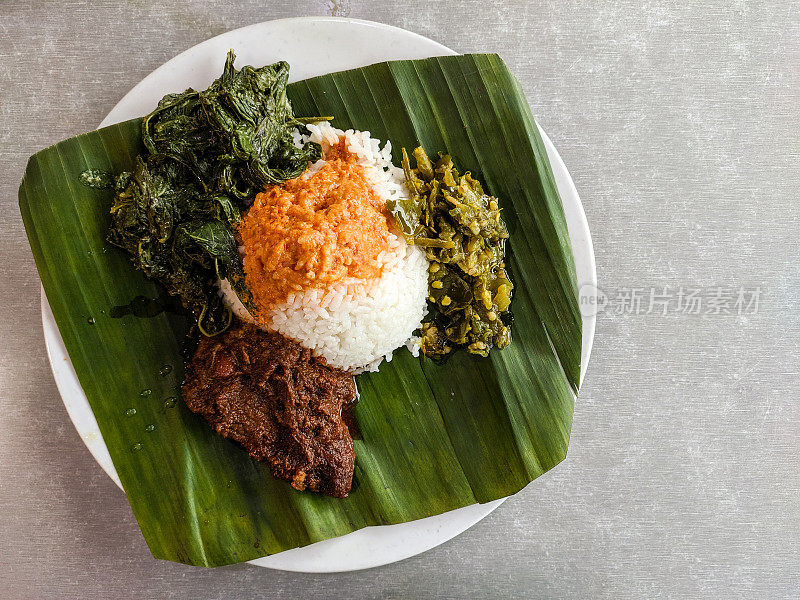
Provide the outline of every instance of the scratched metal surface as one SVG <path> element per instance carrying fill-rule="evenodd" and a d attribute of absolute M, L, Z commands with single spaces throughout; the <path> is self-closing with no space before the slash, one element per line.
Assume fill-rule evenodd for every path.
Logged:
<path fill-rule="evenodd" d="M 3 2 L 0 6 L 0 275 L 4 283 L 0 310 L 0 598 L 192 598 L 321 597 L 794 598 L 800 596 L 800 376 L 798 369 L 800 254 L 798 247 L 800 16 L 790 0 L 767 2 L 564 2 L 317 2 L 160 2 L 141 0 L 134 2 Z M 150 71 L 184 49 L 226 30 L 277 17 L 333 14 L 386 22 L 424 34 L 462 52 L 498 50 L 521 80 L 538 119 L 557 145 L 580 190 L 594 237 L 600 285 L 610 301 L 599 316 L 594 354 L 576 410 L 569 459 L 463 535 L 427 553 L 392 566 L 351 574 L 309 576 L 238 566 L 210 571 L 152 560 L 123 495 L 96 465 L 68 421 L 47 365 L 40 326 L 38 280 L 19 216 L 16 193 L 27 157 L 37 150 L 95 126 L 120 97 Z M 680 288 L 703 301 L 700 315 L 677 308 Z M 748 305 L 736 302 L 740 288 L 750 295 Z"/>

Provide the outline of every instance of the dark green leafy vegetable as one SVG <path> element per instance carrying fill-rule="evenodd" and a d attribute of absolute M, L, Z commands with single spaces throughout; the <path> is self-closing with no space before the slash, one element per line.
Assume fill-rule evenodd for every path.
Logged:
<path fill-rule="evenodd" d="M 310 143 L 297 148 L 291 132 L 304 121 L 294 118 L 286 93 L 289 65 L 283 61 L 258 69 L 248 66 L 236 71 L 232 50 L 228 55 L 223 74 L 204 91 L 191 90 L 165 96 L 154 111 L 142 120 L 142 138 L 148 153 L 139 156 L 133 171 L 120 174 L 115 180 L 98 170 L 85 170 L 80 179 L 90 187 L 115 187 L 115 198 L 108 240 L 129 252 L 137 267 L 164 285 L 170 294 L 177 295 L 198 320 L 199 330 L 210 336 L 225 330 L 232 318 L 217 292 L 216 279 L 228 277 L 244 302 L 249 298 L 233 229 L 245 208 L 265 185 L 278 183 L 299 176 L 310 162 L 322 156 L 319 144 Z"/>
<path fill-rule="evenodd" d="M 222 75 L 206 90 L 199 92 L 191 89 L 179 94 L 169 94 L 160 101 L 157 108 L 143 120 L 143 140 L 152 157 L 167 157 L 185 166 L 205 192 L 223 194 L 247 206 L 266 184 L 277 184 L 301 175 L 308 162 L 321 158 L 321 147 L 313 142 L 299 148 L 293 143 L 292 130 L 309 119 L 295 119 L 285 93 L 290 66 L 283 61 L 257 69 L 248 65 L 237 71 L 234 66 L 235 54 L 230 50 Z"/>
<path fill-rule="evenodd" d="M 414 150 L 416 166 L 413 170 L 404 148 L 402 163 L 411 198 L 390 202 L 388 207 L 408 243 L 424 246 L 429 262 L 429 300 L 437 307 L 433 320 L 423 324 L 421 348 L 425 354 L 434 358 L 442 358 L 458 347 L 465 347 L 470 353 L 486 356 L 492 347 L 505 348 L 511 341 L 509 308 L 513 287 L 505 269 L 505 240 L 510 236 L 501 217 L 497 199 L 486 194 L 481 185 L 469 172 L 460 175 L 450 156 L 441 154 L 434 165 L 421 146 Z"/>
<path fill-rule="evenodd" d="M 134 264 L 148 276 L 162 283 L 169 293 L 180 297 L 184 305 L 195 313 L 202 331 L 211 334 L 223 331 L 230 321 L 230 315 L 216 292 L 216 282 L 219 277 L 242 277 L 243 270 L 227 216 L 222 206 L 212 196 L 198 193 L 196 187 L 183 181 L 183 167 L 175 163 L 167 162 L 150 167 L 140 155 L 133 171 L 124 173 L 118 178 L 114 202 L 111 209 L 112 220 L 108 240 L 131 254 Z"/>

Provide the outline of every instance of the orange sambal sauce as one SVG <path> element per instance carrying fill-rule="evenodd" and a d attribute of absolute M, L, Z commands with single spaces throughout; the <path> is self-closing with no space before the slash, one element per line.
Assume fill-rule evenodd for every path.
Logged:
<path fill-rule="evenodd" d="M 389 222 L 384 201 L 376 194 L 363 166 L 357 163 L 357 157 L 347 149 L 343 138 L 325 152 L 326 164 L 316 172 L 268 188 L 257 196 L 238 227 L 237 235 L 244 248 L 244 267 L 247 283 L 259 314 L 264 315 L 277 305 L 286 301 L 290 293 L 310 288 L 322 288 L 347 278 L 367 279 L 381 275 L 381 267 L 377 261 L 378 255 L 389 248 Z"/>

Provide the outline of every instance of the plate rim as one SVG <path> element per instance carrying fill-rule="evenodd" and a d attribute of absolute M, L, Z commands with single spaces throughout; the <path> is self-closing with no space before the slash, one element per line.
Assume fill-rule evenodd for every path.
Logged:
<path fill-rule="evenodd" d="M 129 98 L 147 80 L 158 75 L 168 69 L 170 64 L 181 59 L 187 55 L 230 35 L 250 30 L 256 30 L 267 25 L 275 24 L 310 23 L 344 23 L 365 26 L 371 28 L 401 32 L 427 44 L 438 45 L 438 49 L 447 55 L 455 55 L 460 54 L 442 44 L 415 32 L 391 25 L 375 21 L 345 17 L 321 16 L 300 16 L 283 18 L 264 21 L 229 30 L 198 43 L 180 52 L 152 71 L 130 89 L 112 108 L 97 127 L 97 129 L 121 122 L 111 116 L 122 107 Z"/>
<path fill-rule="evenodd" d="M 508 498 L 502 498 L 483 504 L 475 504 L 420 520 L 393 525 L 367 527 L 345 535 L 253 560 L 249 564 L 287 571 L 325 573 L 352 571 L 386 565 L 414 556 L 438 546 L 462 533 L 487 516 Z M 328 544 L 363 532 L 372 533 L 386 532 L 437 520 L 445 521 L 459 511 L 475 513 L 461 523 L 422 548 L 402 548 L 390 559 L 369 560 L 344 568 L 326 568 L 324 564 L 295 564 L 281 560 L 288 553 L 296 554 L 318 545 Z M 50 366 L 59 394 L 74 427 L 93 458 L 124 493 L 122 486 L 91 410 L 86 414 L 78 414 L 88 404 L 66 351 L 43 288 L 41 288 L 41 309 L 44 339 Z M 361 26 L 382 30 L 392 30 L 396 33 L 423 43 L 440 52 L 453 55 L 457 53 L 449 48 L 422 35 L 394 26 L 372 21 L 327 16 L 323 17 L 294 17 L 261 22 L 228 31 L 203 41 L 181 52 L 148 74 L 117 102 L 97 128 L 121 122 L 112 115 L 124 107 L 141 87 L 167 70 L 175 62 L 187 59 L 190 54 L 225 37 L 232 36 L 247 30 L 256 30 L 295 23 L 331 23 Z M 590 282 L 577 281 L 578 287 L 590 285 L 597 289 L 596 265 L 593 245 L 586 215 L 576 187 L 563 160 L 549 137 L 537 124 L 553 167 L 554 175 L 562 175 L 558 181 L 562 205 L 566 209 L 561 184 L 567 188 L 568 196 L 574 200 L 576 237 L 582 237 Z M 580 380 L 582 384 L 589 361 L 593 344 L 596 322 L 595 316 L 583 314 L 582 349 Z M 573 250 L 573 259 L 578 267 L 574 249 L 573 231 L 567 218 Z"/>

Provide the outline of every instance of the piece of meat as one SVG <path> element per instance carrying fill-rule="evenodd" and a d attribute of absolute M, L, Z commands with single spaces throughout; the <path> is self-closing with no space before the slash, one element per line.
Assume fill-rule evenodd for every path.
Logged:
<path fill-rule="evenodd" d="M 353 377 L 347 372 L 331 367 L 312 357 L 310 351 L 279 334 L 266 332 L 246 324 L 240 324 L 213 338 L 203 337 L 187 367 L 182 390 L 183 399 L 191 410 L 204 416 L 217 432 L 240 443 L 252 457 L 268 464 L 273 476 L 289 481 L 295 489 L 317 491 L 339 498 L 347 496 L 351 487 L 355 458 L 352 437 L 342 417 L 342 409 L 354 400 L 356 391 Z"/>

